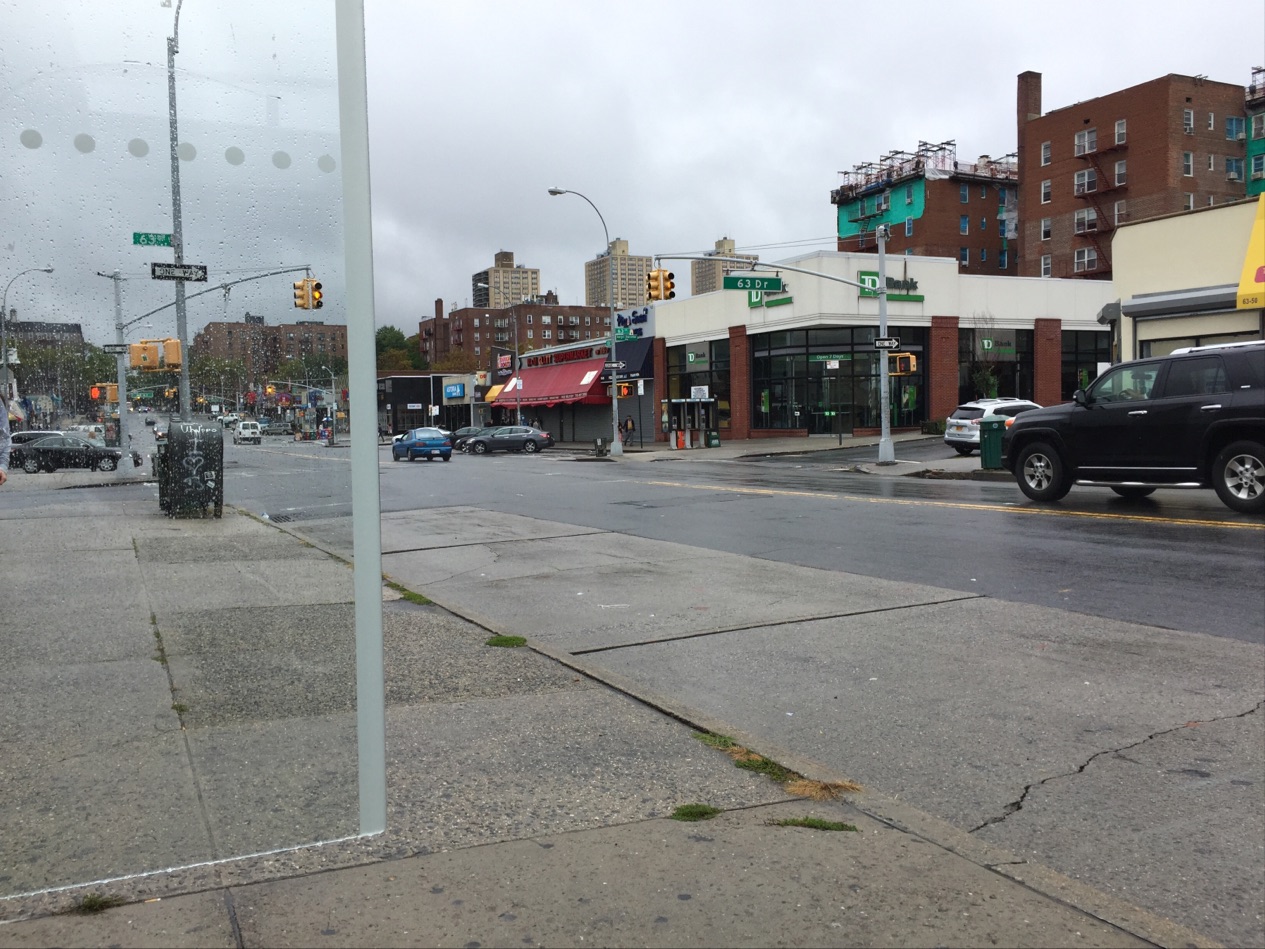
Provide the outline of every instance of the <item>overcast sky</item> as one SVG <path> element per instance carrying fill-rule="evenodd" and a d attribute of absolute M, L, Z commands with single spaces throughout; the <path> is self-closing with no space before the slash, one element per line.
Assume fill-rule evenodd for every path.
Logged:
<path fill-rule="evenodd" d="M 634 254 L 702 253 L 725 235 L 767 260 L 833 246 L 834 209 L 828 200 L 842 170 L 926 142 L 956 141 L 961 161 L 1015 150 L 1015 77 L 1026 69 L 1043 73 L 1046 112 L 1174 72 L 1243 85 L 1265 61 L 1265 6 L 1258 0 L 1147 0 L 1038 7 L 1010 2 L 909 3 L 887 7 L 812 0 L 636 3 L 366 0 L 377 321 L 412 334 L 440 297 L 446 306 L 469 304 L 471 276 L 507 249 L 566 304 L 583 303 L 583 263 L 604 248 L 602 222 L 583 199 L 546 194 L 553 185 L 583 193 L 600 209 L 612 239 L 625 238 Z M 29 274 L 13 284 L 8 301 L 21 317 L 81 322 L 95 343 L 113 340 L 112 286 L 94 272 L 122 270 L 127 319 L 172 299 L 170 286 L 149 279 L 148 263 L 171 255 L 130 245 L 132 231 L 170 231 L 165 49 L 174 10 L 158 0 L 0 0 L 0 282 L 31 266 L 56 265 L 55 275 Z M 183 170 L 189 261 L 207 263 L 215 280 L 260 269 L 310 264 L 326 282 L 326 320 L 343 322 L 337 169 L 332 4 L 240 0 L 184 0 L 177 79 L 182 139 L 199 149 Z M 294 320 L 288 276 L 250 284 L 190 304 L 190 333 L 210 319 L 238 319 L 248 310 L 277 323 Z M 678 292 L 688 291 L 688 263 L 676 262 Z M 155 336 L 173 330 L 170 311 L 155 318 Z"/>

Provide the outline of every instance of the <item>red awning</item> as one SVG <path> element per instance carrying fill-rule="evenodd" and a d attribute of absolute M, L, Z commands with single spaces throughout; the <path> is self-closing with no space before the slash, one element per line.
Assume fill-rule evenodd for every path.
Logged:
<path fill-rule="evenodd" d="M 502 407 L 518 405 L 551 405 L 570 403 L 603 404 L 610 401 L 601 382 L 604 357 L 574 362 L 522 369 L 520 375 L 511 379 L 491 403 Z M 519 392 L 520 376 L 522 388 Z"/>

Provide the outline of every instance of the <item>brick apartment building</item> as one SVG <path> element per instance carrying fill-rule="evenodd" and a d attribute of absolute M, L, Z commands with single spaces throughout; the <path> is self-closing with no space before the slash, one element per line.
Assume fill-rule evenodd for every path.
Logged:
<path fill-rule="evenodd" d="M 560 306 L 556 293 L 548 291 L 542 297 L 502 308 L 482 307 L 464 307 L 444 313 L 442 299 L 436 299 L 434 316 L 419 323 L 420 353 L 432 366 L 444 364 L 455 353 L 465 353 L 467 365 L 482 369 L 493 370 L 494 350 L 526 352 L 536 349 L 609 337 L 610 311 L 607 306 Z"/>
<path fill-rule="evenodd" d="M 211 322 L 195 335 L 191 348 L 191 358 L 208 357 L 240 361 L 245 365 L 249 384 L 261 382 L 287 360 L 311 356 L 319 356 L 347 361 L 347 326 L 307 321 L 276 325 L 266 325 L 261 317 L 246 314 L 245 322 Z"/>
<path fill-rule="evenodd" d="M 1034 277 L 1076 277 L 1107 280 L 1111 277 L 1111 239 L 1118 224 L 1244 199 L 1246 192 L 1245 164 L 1247 129 L 1244 86 L 1173 74 L 1043 114 L 1041 74 L 1029 71 L 1018 76 L 1017 111 L 1019 190 L 1018 275 Z"/>
<path fill-rule="evenodd" d="M 876 252 L 875 228 L 882 223 L 890 226 L 889 254 L 955 258 L 962 273 L 989 275 L 1015 274 L 1014 244 L 1019 176 L 1014 154 L 995 159 L 985 155 L 973 163 L 958 162 L 955 141 L 933 144 L 920 142 L 915 152 L 894 151 L 873 162 L 856 165 L 852 171 L 842 173 L 842 184 L 831 192 L 831 202 L 837 206 L 837 250 L 844 252 Z"/>

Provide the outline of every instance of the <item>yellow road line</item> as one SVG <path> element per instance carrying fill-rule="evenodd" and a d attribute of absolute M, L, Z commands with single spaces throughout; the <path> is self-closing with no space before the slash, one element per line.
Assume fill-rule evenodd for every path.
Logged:
<path fill-rule="evenodd" d="M 742 487 L 727 485 L 697 484 L 665 481 L 648 481 L 649 485 L 769 496 L 802 497 L 881 504 L 934 507 L 978 511 L 990 511 L 1017 514 L 1111 520 L 1264 531 L 1265 523 L 1228 522 L 1203 519 L 1185 519 L 1146 515 L 1075 511 L 1038 507 L 1020 507 L 1005 505 L 942 501 L 926 499 L 904 499 L 779 489 Z"/>

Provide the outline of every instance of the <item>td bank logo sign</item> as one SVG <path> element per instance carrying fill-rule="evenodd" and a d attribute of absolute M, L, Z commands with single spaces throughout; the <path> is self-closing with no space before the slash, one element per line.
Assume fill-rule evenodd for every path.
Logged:
<path fill-rule="evenodd" d="M 918 283 L 916 279 L 906 277 L 901 279 L 887 277 L 886 283 L 887 289 L 887 297 L 888 301 L 911 302 L 924 302 L 925 296 L 917 293 Z M 858 271 L 858 282 L 863 285 L 859 292 L 860 297 L 877 297 L 880 284 L 878 272 Z"/>

